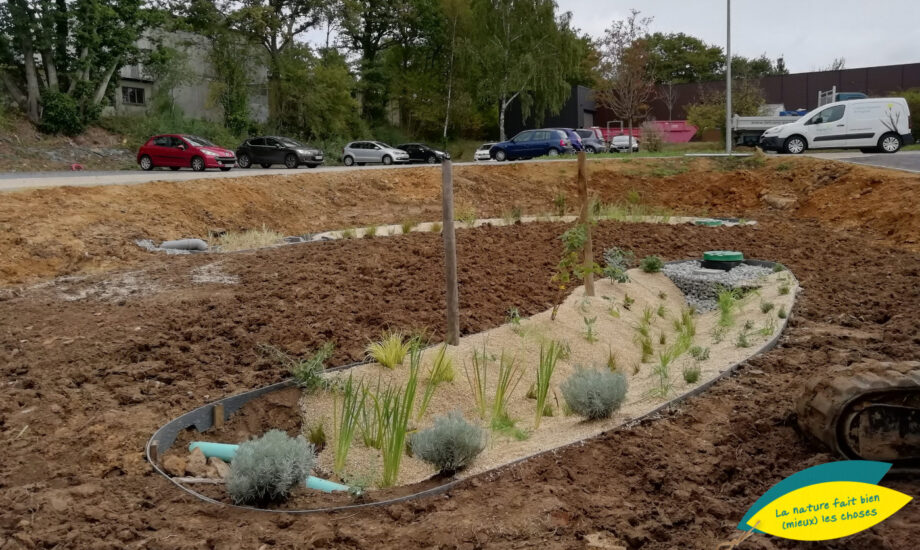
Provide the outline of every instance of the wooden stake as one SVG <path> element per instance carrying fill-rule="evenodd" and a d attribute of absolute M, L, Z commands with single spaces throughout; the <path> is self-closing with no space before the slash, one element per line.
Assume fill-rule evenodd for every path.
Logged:
<path fill-rule="evenodd" d="M 584 151 L 580 151 L 577 156 L 578 176 L 577 174 L 578 192 L 581 203 L 581 210 L 579 223 L 585 225 L 587 237 L 583 251 L 583 264 L 586 270 L 584 282 L 585 282 L 585 295 L 591 297 L 595 296 L 594 283 L 594 274 L 591 268 L 593 264 L 593 249 L 591 225 L 591 216 L 587 184 L 587 178 L 586 155 Z"/>
<path fill-rule="evenodd" d="M 459 344 L 459 299 L 456 257 L 456 244 L 454 226 L 453 186 L 452 173 L 452 164 L 449 159 L 442 162 L 442 212 L 443 216 L 442 233 L 444 241 L 447 306 L 447 326 L 446 343 L 455 346 Z"/>
<path fill-rule="evenodd" d="M 224 423 L 224 407 L 222 403 L 217 403 L 212 407 L 213 415 L 213 419 L 212 428 L 219 428 L 223 427 Z"/>

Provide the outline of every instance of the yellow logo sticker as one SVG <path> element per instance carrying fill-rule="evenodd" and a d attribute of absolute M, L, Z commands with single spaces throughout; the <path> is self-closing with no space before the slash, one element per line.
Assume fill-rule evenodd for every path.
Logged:
<path fill-rule="evenodd" d="M 845 537 L 867 529 L 883 521 L 907 504 L 912 499 L 908 495 L 874 484 L 851 481 L 831 481 L 805 486 L 783 495 L 767 504 L 747 520 L 747 525 L 759 531 L 783 538 L 804 541 L 819 541 Z"/>

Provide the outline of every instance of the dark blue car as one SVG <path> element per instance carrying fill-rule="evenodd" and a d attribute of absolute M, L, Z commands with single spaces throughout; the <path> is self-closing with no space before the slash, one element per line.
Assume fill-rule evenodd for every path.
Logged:
<path fill-rule="evenodd" d="M 561 154 L 569 154 L 574 152 L 572 144 L 565 131 L 556 129 L 538 129 L 536 130 L 526 130 L 518 134 L 508 141 L 497 143 L 490 148 L 490 157 L 498 161 L 532 158 L 542 156 L 557 156 Z"/>

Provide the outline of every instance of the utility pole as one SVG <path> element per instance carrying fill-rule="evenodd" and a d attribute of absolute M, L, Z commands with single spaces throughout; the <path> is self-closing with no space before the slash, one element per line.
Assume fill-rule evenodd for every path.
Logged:
<path fill-rule="evenodd" d="M 726 133 L 725 140 L 726 154 L 732 154 L 732 98 L 731 45 L 731 0 L 727 0 L 727 28 L 726 51 L 726 121 L 725 128 Z"/>

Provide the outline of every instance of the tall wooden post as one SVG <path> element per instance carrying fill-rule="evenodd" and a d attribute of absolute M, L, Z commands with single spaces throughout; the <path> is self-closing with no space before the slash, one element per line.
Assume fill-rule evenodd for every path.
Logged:
<path fill-rule="evenodd" d="M 452 164 L 449 159 L 442 162 L 442 212 L 443 216 L 442 233 L 444 241 L 447 306 L 447 324 L 446 343 L 455 346 L 459 344 L 459 300 L 456 255 L 456 245 L 454 225 L 453 186 L 452 173 Z"/>
<path fill-rule="evenodd" d="M 579 151 L 577 158 L 578 176 L 577 174 L 578 192 L 581 203 L 581 210 L 579 222 L 586 227 L 586 240 L 583 252 L 583 264 L 586 270 L 584 282 L 585 282 L 585 295 L 591 297 L 595 296 L 594 284 L 594 274 L 591 268 L 593 264 L 593 250 L 590 207 L 587 184 L 587 176 L 586 155 L 584 151 Z"/>

